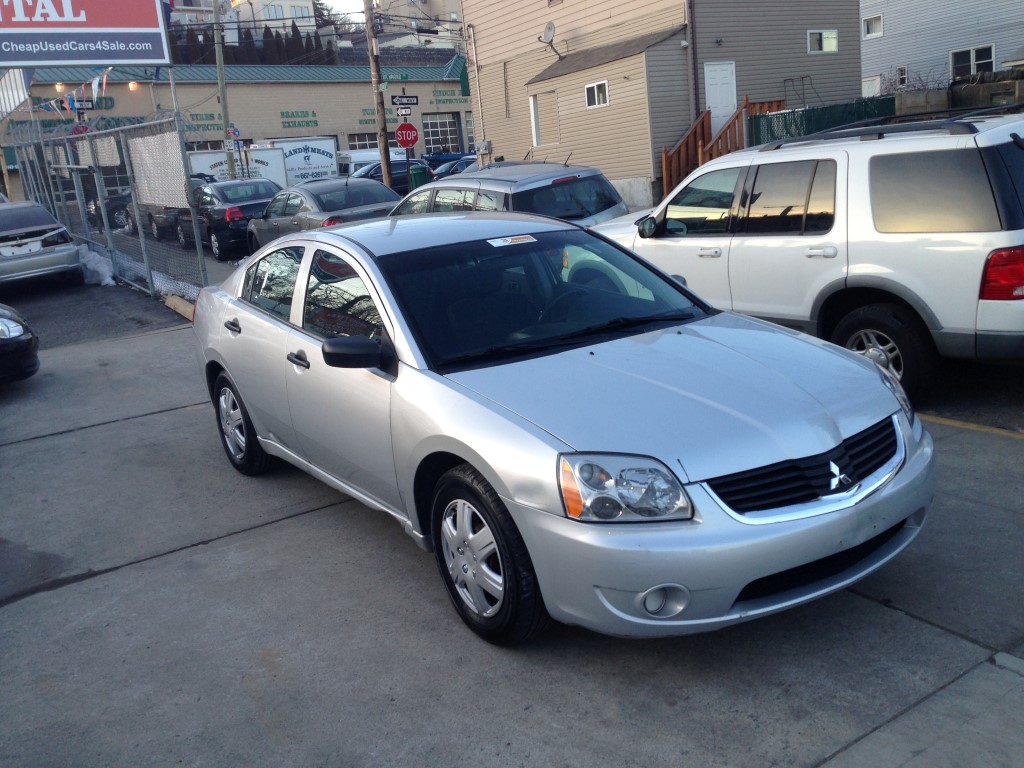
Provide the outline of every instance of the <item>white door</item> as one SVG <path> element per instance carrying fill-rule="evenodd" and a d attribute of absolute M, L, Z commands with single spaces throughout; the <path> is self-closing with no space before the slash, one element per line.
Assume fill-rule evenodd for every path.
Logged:
<path fill-rule="evenodd" d="M 737 101 L 735 71 L 735 62 L 708 62 L 704 63 L 705 85 L 705 104 L 711 115 L 712 135 L 717 134 L 720 129 L 737 110 Z"/>

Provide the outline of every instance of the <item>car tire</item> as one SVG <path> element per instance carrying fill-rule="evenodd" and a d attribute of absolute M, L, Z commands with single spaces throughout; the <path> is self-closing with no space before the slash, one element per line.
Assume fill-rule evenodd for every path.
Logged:
<path fill-rule="evenodd" d="M 135 224 L 134 217 L 129 213 L 127 217 L 126 223 L 124 229 L 125 233 L 133 236 L 137 233 L 137 229 Z"/>
<path fill-rule="evenodd" d="M 220 373 L 215 382 L 213 392 L 213 400 L 222 446 L 232 466 L 242 474 L 252 476 L 263 474 L 271 468 L 273 460 L 260 446 L 256 433 L 246 408 L 233 383 L 226 374 Z"/>
<path fill-rule="evenodd" d="M 497 645 L 513 645 L 527 641 L 545 629 L 550 622 L 527 548 L 509 513 L 494 490 L 476 470 L 464 463 L 446 472 L 437 483 L 431 509 L 431 525 L 437 566 L 453 606 L 467 626 L 484 640 Z"/>
<path fill-rule="evenodd" d="M 149 233 L 153 240 L 160 241 L 163 236 L 163 231 L 152 216 L 149 219 Z"/>
<path fill-rule="evenodd" d="M 924 392 L 933 380 L 938 361 L 937 352 L 925 326 L 913 312 L 899 304 L 886 303 L 863 306 L 845 315 L 836 326 L 831 338 L 833 343 L 861 354 L 868 354 L 871 349 L 879 349 L 886 354 L 889 369 L 900 381 L 902 386 L 908 393 L 916 396 Z"/>
<path fill-rule="evenodd" d="M 179 223 L 176 228 L 176 235 L 179 246 L 183 249 L 188 249 L 192 246 L 191 239 L 186 235 L 184 227 Z"/>
<path fill-rule="evenodd" d="M 126 229 L 130 224 L 130 215 L 128 209 L 125 207 L 118 207 L 111 211 L 109 215 L 109 222 L 111 227 L 115 229 Z"/>
<path fill-rule="evenodd" d="M 210 245 L 211 253 L 214 259 L 219 262 L 225 260 L 227 257 L 227 247 L 223 240 L 218 235 L 215 231 L 209 231 L 208 236 Z"/>

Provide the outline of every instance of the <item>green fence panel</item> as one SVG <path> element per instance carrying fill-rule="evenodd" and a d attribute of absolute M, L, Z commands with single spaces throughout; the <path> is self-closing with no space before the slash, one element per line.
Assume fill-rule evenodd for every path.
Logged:
<path fill-rule="evenodd" d="M 895 96 L 862 99 L 851 103 L 801 109 L 749 117 L 751 144 L 758 145 L 785 138 L 808 135 L 813 133 L 867 120 L 889 117 L 895 115 Z"/>

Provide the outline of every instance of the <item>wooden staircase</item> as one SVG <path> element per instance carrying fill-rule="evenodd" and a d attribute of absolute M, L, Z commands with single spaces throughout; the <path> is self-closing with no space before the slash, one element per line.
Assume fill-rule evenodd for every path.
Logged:
<path fill-rule="evenodd" d="M 746 116 L 785 110 L 785 100 L 750 102 L 748 97 L 744 97 L 743 103 L 715 135 L 711 136 L 711 116 L 709 111 L 702 112 L 689 130 L 672 149 L 662 148 L 663 197 L 667 195 L 682 179 L 705 162 L 745 147 L 744 122 Z"/>

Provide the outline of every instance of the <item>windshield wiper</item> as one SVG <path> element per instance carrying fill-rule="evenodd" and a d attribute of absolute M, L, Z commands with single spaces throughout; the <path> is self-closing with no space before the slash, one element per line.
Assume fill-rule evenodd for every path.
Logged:
<path fill-rule="evenodd" d="M 690 320 L 702 313 L 698 306 L 685 310 L 678 310 L 654 315 L 618 317 L 605 322 L 588 326 L 561 336 L 562 339 L 573 339 L 612 331 L 644 326 L 655 323 L 676 322 Z"/>

